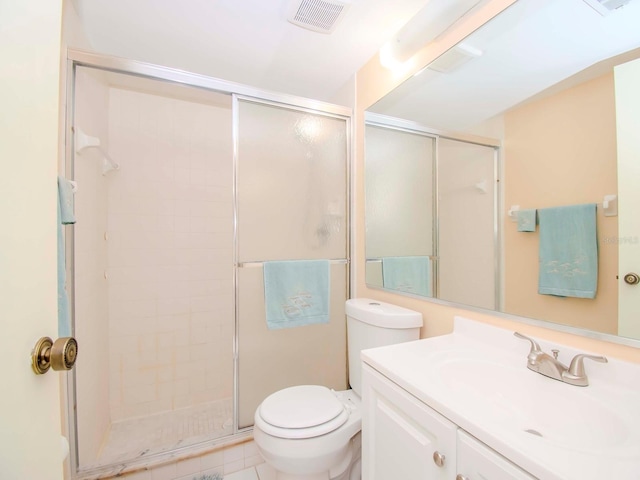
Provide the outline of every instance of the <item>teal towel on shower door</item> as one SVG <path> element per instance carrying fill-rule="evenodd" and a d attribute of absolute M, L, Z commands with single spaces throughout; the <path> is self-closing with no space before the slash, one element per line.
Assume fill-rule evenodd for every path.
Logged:
<path fill-rule="evenodd" d="M 58 185 L 57 208 L 57 280 L 58 302 L 58 337 L 67 337 L 71 336 L 71 320 L 69 300 L 66 290 L 66 270 L 65 247 L 63 226 L 67 224 L 72 224 L 76 222 L 73 210 L 73 194 L 72 187 L 68 180 L 59 176 L 57 181 Z"/>
<path fill-rule="evenodd" d="M 329 322 L 329 260 L 301 260 L 299 261 L 276 261 L 264 263 L 264 282 L 266 321 L 269 329 L 281 329 Z"/>
<path fill-rule="evenodd" d="M 567 297 L 595 298 L 597 288 L 598 266 L 596 223 L 596 204 L 579 205 L 541 209 L 538 212 L 540 232 L 539 255 L 539 280 L 538 293 Z"/>

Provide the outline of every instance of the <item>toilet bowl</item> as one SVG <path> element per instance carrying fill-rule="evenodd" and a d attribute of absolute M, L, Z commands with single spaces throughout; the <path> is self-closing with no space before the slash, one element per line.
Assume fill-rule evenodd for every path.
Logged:
<path fill-rule="evenodd" d="M 255 412 L 254 439 L 265 461 L 278 472 L 277 480 L 292 479 L 349 479 L 350 468 L 359 459 L 360 447 L 361 411 L 359 397 L 352 390 L 340 391 L 333 391 L 324 386 L 307 385 L 288 388 L 275 393 L 266 399 Z"/>
<path fill-rule="evenodd" d="M 348 353 L 351 390 L 335 391 L 321 385 L 303 385 L 290 387 L 276 392 L 267 397 L 256 410 L 253 434 L 255 443 L 264 460 L 276 470 L 276 480 L 360 480 L 361 424 L 361 377 L 360 350 L 418 339 L 422 320 L 420 313 L 392 305 L 367 299 L 351 299 L 346 302 Z"/>

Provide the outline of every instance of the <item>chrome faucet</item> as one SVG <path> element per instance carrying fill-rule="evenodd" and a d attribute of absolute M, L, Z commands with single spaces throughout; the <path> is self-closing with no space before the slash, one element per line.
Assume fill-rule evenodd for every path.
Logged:
<path fill-rule="evenodd" d="M 568 384 L 579 386 L 588 386 L 588 378 L 585 372 L 584 365 L 584 359 L 587 358 L 602 363 L 608 363 L 607 357 L 583 354 L 579 354 L 574 357 L 568 367 L 563 364 L 557 359 L 559 351 L 554 349 L 552 352 L 553 356 L 543 352 L 538 343 L 534 340 L 517 332 L 513 332 L 516 337 L 527 340 L 531 343 L 531 348 L 527 358 L 527 367 L 533 371 Z"/>

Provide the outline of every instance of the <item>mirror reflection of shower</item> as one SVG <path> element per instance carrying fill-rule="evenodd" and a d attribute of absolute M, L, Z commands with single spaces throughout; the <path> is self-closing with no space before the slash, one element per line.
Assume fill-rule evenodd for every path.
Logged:
<path fill-rule="evenodd" d="M 75 150 L 77 154 L 81 155 L 83 150 L 90 148 L 94 148 L 98 150 L 102 157 L 102 174 L 103 176 L 112 171 L 117 170 L 121 167 L 119 164 L 115 162 L 101 146 L 100 138 L 87 135 L 83 130 L 75 126 L 73 129 L 74 134 Z"/>

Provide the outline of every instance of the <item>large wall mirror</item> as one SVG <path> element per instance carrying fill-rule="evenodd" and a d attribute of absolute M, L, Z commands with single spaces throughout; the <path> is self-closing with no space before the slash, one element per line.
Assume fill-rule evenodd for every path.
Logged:
<path fill-rule="evenodd" d="M 599 0 L 520 0 L 368 109 L 365 138 L 366 272 L 368 286 L 549 322 L 591 335 L 640 347 L 640 286 L 624 282 L 628 273 L 640 273 L 640 138 L 640 0 L 633 0 L 610 12 Z M 593 294 L 582 296 L 538 294 L 542 280 L 538 269 L 542 250 L 556 247 L 541 238 L 541 224 L 523 232 L 524 219 L 535 210 L 540 221 L 549 209 L 591 205 L 595 211 L 597 268 L 579 274 L 596 278 Z M 563 246 L 579 240 L 566 239 L 567 223 L 557 229 Z"/>

